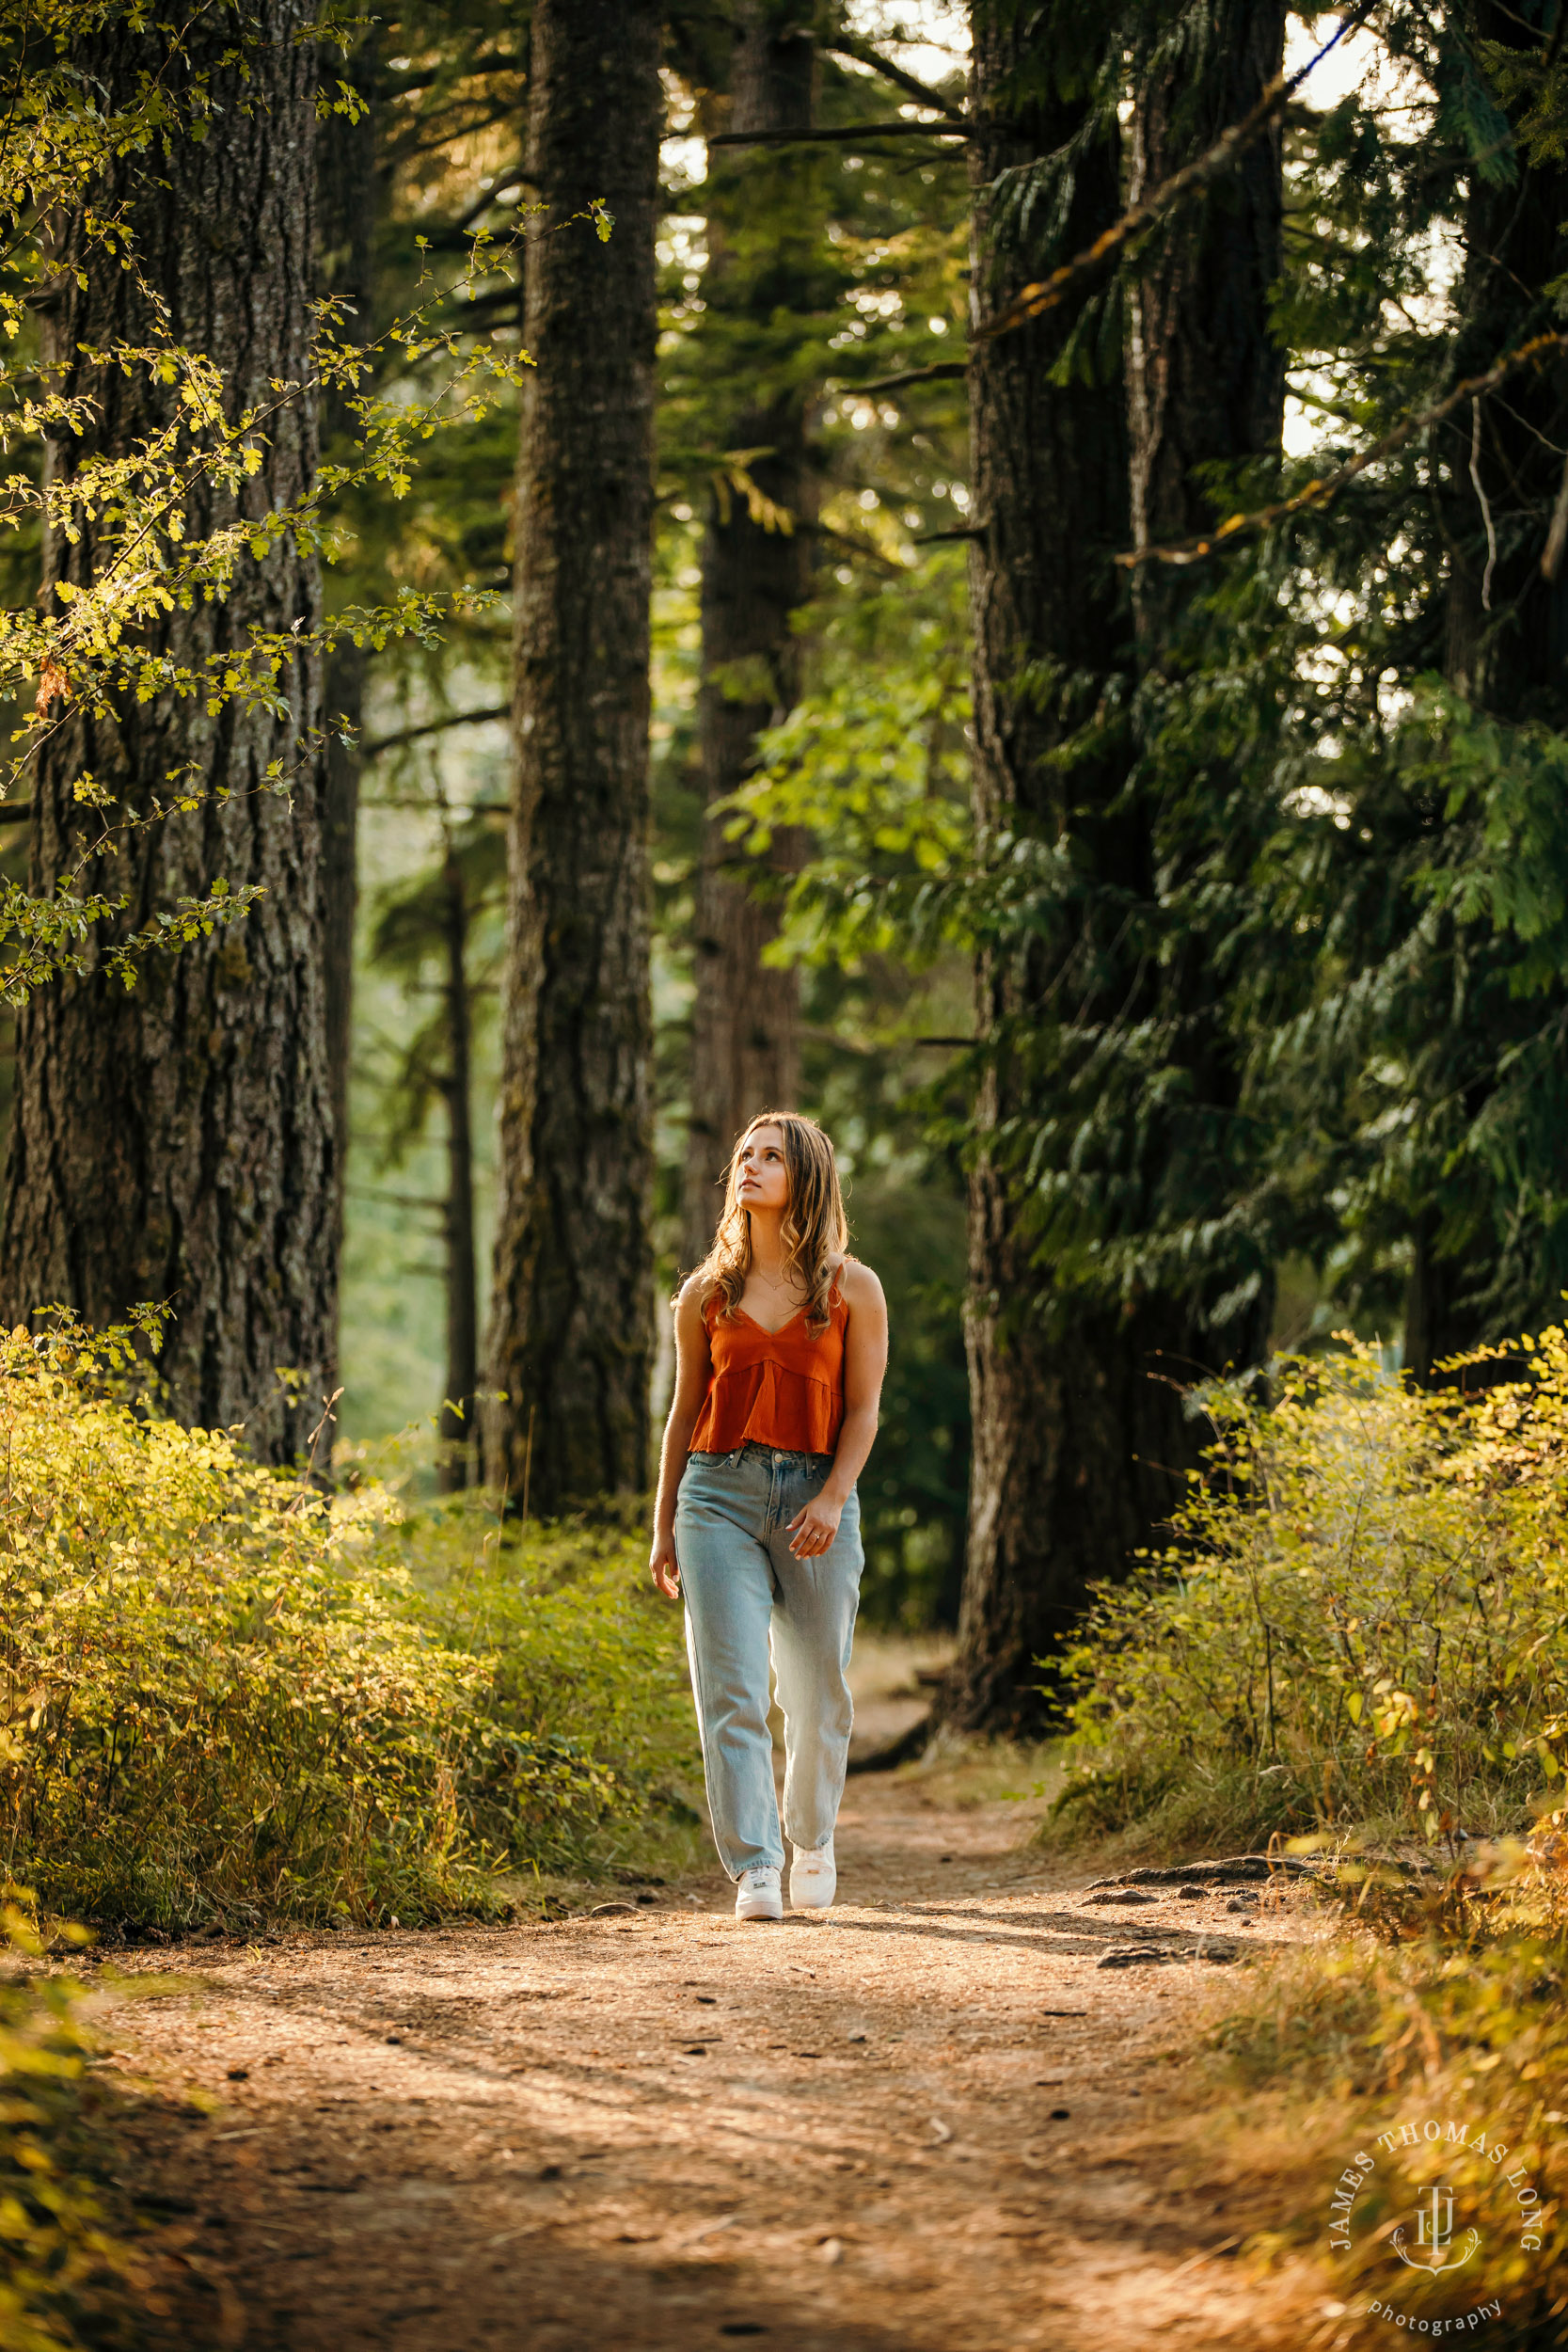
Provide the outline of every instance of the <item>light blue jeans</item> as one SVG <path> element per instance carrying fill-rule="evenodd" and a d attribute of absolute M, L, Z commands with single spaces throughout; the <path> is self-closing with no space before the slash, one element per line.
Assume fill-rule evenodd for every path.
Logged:
<path fill-rule="evenodd" d="M 863 1559 L 858 1497 L 850 1493 L 832 1546 L 816 1557 L 799 1559 L 789 1551 L 788 1521 L 825 1485 L 832 1459 L 748 1444 L 733 1454 L 689 1455 L 678 1494 L 673 1537 L 686 1607 L 687 1640 L 714 1836 L 722 1864 L 732 1878 L 757 1865 L 782 1867 L 784 1862 L 768 1727 L 770 1654 L 785 1724 L 784 1828 L 793 1845 L 817 1848 L 832 1836 L 844 1784 L 853 1709 L 847 1680 Z"/>

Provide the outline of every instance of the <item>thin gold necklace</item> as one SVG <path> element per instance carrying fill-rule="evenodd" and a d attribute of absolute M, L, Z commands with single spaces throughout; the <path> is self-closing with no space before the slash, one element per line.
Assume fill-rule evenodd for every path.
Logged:
<path fill-rule="evenodd" d="M 790 1295 L 797 1285 L 776 1279 L 763 1272 L 760 1268 L 753 1266 L 752 1272 L 771 1290 L 780 1295 Z"/>

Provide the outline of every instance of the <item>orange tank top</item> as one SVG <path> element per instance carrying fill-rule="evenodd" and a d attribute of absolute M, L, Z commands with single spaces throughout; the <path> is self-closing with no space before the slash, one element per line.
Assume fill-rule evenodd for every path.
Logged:
<path fill-rule="evenodd" d="M 710 1343 L 711 1379 L 689 1445 L 692 1453 L 730 1453 L 749 1442 L 797 1452 L 830 1454 L 835 1451 L 844 1415 L 844 1356 L 848 1310 L 836 1278 L 830 1297 L 830 1323 L 819 1335 L 810 1331 L 802 1309 L 777 1331 L 769 1331 L 740 1308 L 726 1319 L 719 1295 L 704 1310 Z"/>

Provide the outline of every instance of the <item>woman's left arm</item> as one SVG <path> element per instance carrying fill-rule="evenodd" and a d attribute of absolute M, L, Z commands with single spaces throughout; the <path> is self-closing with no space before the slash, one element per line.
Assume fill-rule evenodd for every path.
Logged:
<path fill-rule="evenodd" d="M 847 1262 L 840 1279 L 847 1309 L 844 1364 L 845 1413 L 832 1468 L 821 1492 L 797 1513 L 790 1523 L 791 1551 L 800 1558 L 826 1552 L 835 1539 L 844 1505 L 871 1451 L 878 1426 L 879 1395 L 888 1359 L 888 1319 L 881 1284 L 868 1266 Z"/>

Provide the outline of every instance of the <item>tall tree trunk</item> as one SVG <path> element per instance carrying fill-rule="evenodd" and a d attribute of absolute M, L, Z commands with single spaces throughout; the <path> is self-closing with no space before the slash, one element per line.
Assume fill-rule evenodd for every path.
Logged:
<path fill-rule="evenodd" d="M 1286 354 L 1270 331 L 1269 304 L 1282 267 L 1283 190 L 1280 131 L 1276 128 L 1248 148 L 1240 163 L 1198 204 L 1178 214 L 1130 290 L 1128 379 L 1133 544 L 1156 545 L 1195 535 L 1215 520 L 1202 469 L 1205 466 L 1279 456 L 1282 433 Z M 1284 36 L 1284 0 L 1210 0 L 1189 19 L 1188 46 L 1165 58 L 1139 87 L 1132 118 L 1130 200 L 1134 204 L 1248 112 L 1281 68 Z M 1140 663 L 1146 670 L 1166 668 L 1187 607 L 1213 585 L 1174 567 L 1150 563 L 1132 574 Z"/>
<path fill-rule="evenodd" d="M 1119 908 L 1156 900 L 1151 812 L 1129 804 L 1125 745 L 1053 764 L 1052 755 L 1095 704 L 1084 682 L 1133 664 L 1126 610 L 1109 559 L 1130 540 L 1134 499 L 1149 521 L 1200 497 L 1188 470 L 1202 455 L 1248 453 L 1259 442 L 1199 449 L 1184 389 L 1204 303 L 1243 298 L 1251 307 L 1225 333 L 1258 366 L 1247 334 L 1266 340 L 1267 271 L 1249 278 L 1190 230 L 1163 251 L 1164 307 L 1148 310 L 1158 347 L 1134 356 L 1132 437 L 1119 382 L 1050 379 L 1075 321 L 1069 310 L 976 346 L 970 372 L 975 541 L 972 555 L 975 723 L 974 809 L 982 842 L 1013 830 L 1052 842 L 1070 837 L 1088 890 L 1082 935 L 1064 944 L 980 959 L 976 1028 L 995 1044 L 977 1105 L 970 1195 L 971 1296 L 967 1320 L 974 1441 L 969 1538 L 957 1656 L 942 1703 L 943 1719 L 970 1728 L 1023 1729 L 1042 1717 L 1037 1663 L 1069 1632 L 1092 1580 L 1117 1576 L 1167 1518 L 1195 1449 L 1179 1396 L 1200 1353 L 1193 1302 L 1145 1288 L 1120 1306 L 1042 1265 L 1005 1140 L 1015 1121 L 1037 1124 L 1053 1110 L 1051 1069 L 1042 1080 L 1031 1039 L 1050 1026 L 1067 954 L 1073 958 L 1078 1026 L 1114 1024 L 1149 983 L 1118 960 Z M 1071 204 L 1048 251 L 1030 238 L 994 189 L 999 174 L 1066 147 L 1084 124 L 1079 103 L 1037 93 L 1060 87 L 1056 11 L 1026 18 L 1000 0 L 975 0 L 973 112 L 989 128 L 970 145 L 974 204 L 973 301 L 982 316 L 1106 226 L 1120 208 L 1117 156 L 1109 138 L 1078 157 Z M 1222 124 L 1244 110 L 1254 68 L 1250 39 L 1214 101 Z M 1136 119 L 1145 162 L 1174 145 L 1151 91 Z M 1156 658 L 1167 615 L 1151 597 L 1139 612 L 1142 660 Z M 1202 143 L 1199 115 L 1185 129 L 1187 149 Z M 1183 452 L 1173 436 L 1179 414 L 1194 443 Z M 1141 368 L 1162 369 L 1162 398 Z"/>
<path fill-rule="evenodd" d="M 1549 582 L 1540 569 L 1548 519 L 1559 493 L 1568 398 L 1568 365 L 1560 358 L 1548 368 L 1522 372 L 1500 395 L 1464 407 L 1444 429 L 1433 453 L 1447 473 L 1442 526 L 1449 555 L 1443 664 L 1448 681 L 1474 706 L 1508 723 L 1534 721 L 1559 732 L 1568 723 L 1568 564 Z M 1512 179 L 1472 168 L 1465 201 L 1465 262 L 1459 291 L 1460 327 L 1449 366 L 1453 382 L 1484 371 L 1511 347 L 1560 324 L 1553 292 L 1568 266 L 1568 168 L 1519 157 Z M 1516 1199 L 1499 1216 L 1487 1195 L 1502 1181 L 1477 1157 L 1468 1214 L 1444 1215 L 1430 1198 L 1416 1204 L 1405 1305 L 1404 1362 L 1413 1378 L 1430 1383 L 1440 1361 L 1558 1312 L 1555 1283 L 1544 1297 L 1516 1296 L 1517 1322 L 1502 1326 L 1494 1286 L 1499 1245 L 1481 1236 L 1515 1221 Z M 1452 1128 L 1433 1135 L 1433 1154 L 1447 1161 L 1485 1112 L 1496 1076 L 1497 1030 L 1476 1014 L 1476 978 L 1459 926 L 1446 914 L 1440 930 L 1449 1021 L 1486 1041 L 1479 1053 L 1459 1057 L 1446 1072 Z M 1468 41 L 1518 49 L 1527 39 L 1521 17 L 1498 0 L 1470 0 L 1462 19 Z M 1487 1375 L 1471 1368 L 1465 1385 L 1483 1384 Z"/>
<path fill-rule="evenodd" d="M 1196 536 L 1215 521 L 1212 469 L 1280 462 L 1283 434 L 1286 352 L 1272 330 L 1271 308 L 1283 265 L 1282 134 L 1276 123 L 1199 204 L 1177 214 L 1130 290 L 1128 356 L 1131 485 L 1134 544 L 1142 548 Z M 1250 112 L 1283 66 L 1285 0 L 1209 0 L 1185 19 L 1184 44 L 1142 79 L 1132 113 L 1130 200 L 1136 202 Z M 1243 1073 L 1210 941 L 1196 923 L 1164 959 L 1158 1001 L 1166 1029 L 1180 1035 L 1191 1119 L 1170 1121 L 1163 1139 L 1162 1186 L 1204 1216 L 1220 1219 L 1237 1190 L 1236 1147 L 1212 1138 L 1237 1133 Z M 1268 816 L 1260 777 L 1242 774 L 1217 744 L 1205 747 L 1192 815 L 1172 826 L 1160 805 L 1169 790 L 1158 774 L 1145 810 L 1149 872 L 1163 871 L 1167 891 L 1200 866 L 1212 891 L 1225 875 L 1239 898 L 1247 893 L 1258 837 L 1248 815 Z M 1248 1370 L 1266 1355 L 1275 1293 L 1273 1266 L 1242 1259 L 1196 1275 L 1166 1345 L 1196 1370 Z M 1138 667 L 1145 680 L 1178 682 L 1200 651 L 1189 642 L 1196 606 L 1213 594 L 1213 581 L 1155 562 L 1132 572 Z M 1203 1423 L 1185 1420 L 1168 1464 L 1191 1466 Z M 1158 771 L 1159 754 L 1145 742 L 1143 755 Z"/>
<path fill-rule="evenodd" d="M 536 365 L 527 374 L 517 484 L 515 785 L 509 851 L 509 929 L 500 1113 L 500 1181 L 489 1362 L 497 1402 L 487 1435 L 488 1474 L 515 1494 L 531 1451 L 532 1505 L 544 1513 L 646 1485 L 652 1304 L 648 844 L 649 662 L 659 80 L 660 11 L 654 0 L 539 0 L 532 21 L 528 167 L 548 215 L 530 252 L 524 341 Z M 608 245 L 578 215 L 601 198 L 614 219 Z"/>
<path fill-rule="evenodd" d="M 350 1129 L 349 1100 L 356 922 L 357 908 L 357 817 L 362 764 L 360 739 L 369 666 L 369 650 L 344 639 L 329 653 L 324 668 L 323 708 L 328 730 L 325 757 L 322 857 L 324 976 L 327 1065 L 337 1149 L 337 1220 L 341 1250 Z M 332 78 L 349 81 L 364 105 L 356 121 L 331 114 L 316 127 L 318 278 L 322 290 L 348 307 L 338 331 L 346 342 L 367 342 L 372 338 L 375 232 L 383 186 L 376 167 L 376 35 L 373 28 L 358 43 L 346 68 L 335 57 Z M 328 447 L 351 427 L 345 405 L 336 397 L 327 402 L 321 428 Z"/>
<path fill-rule="evenodd" d="M 363 759 L 360 744 L 369 666 L 368 649 L 341 642 L 325 660 L 322 708 L 329 731 L 324 754 L 322 871 L 323 986 L 328 1081 L 337 1154 L 337 1216 L 341 1237 L 343 1213 L 342 1194 L 350 1138 L 349 1091 L 352 1052 L 354 953 L 357 909 L 357 817 Z"/>
<path fill-rule="evenodd" d="M 40 751 L 35 789 L 33 888 L 47 893 L 65 866 L 78 816 L 71 787 L 89 771 L 127 811 L 145 811 L 172 770 L 190 771 L 210 796 L 198 811 L 122 834 L 93 873 L 93 886 L 128 895 L 133 924 L 224 877 L 265 892 L 244 923 L 150 964 L 129 995 L 98 974 L 49 987 L 24 1010 L 0 1248 L 0 1309 L 12 1323 L 56 1300 L 101 1326 L 141 1300 L 168 1300 L 175 1312 L 160 1362 L 173 1412 L 191 1424 L 245 1424 L 251 1449 L 271 1461 L 293 1454 L 333 1379 L 337 1157 L 326 1059 L 320 885 L 324 761 L 309 738 L 321 705 L 317 662 L 305 651 L 277 676 L 280 713 L 228 706 L 210 717 L 201 697 L 126 698 L 109 723 L 76 714 Z M 312 169 L 316 68 L 303 0 L 268 0 L 244 85 L 215 35 L 194 37 L 214 74 L 209 136 L 179 139 L 150 167 L 128 156 L 92 199 L 101 213 L 126 201 L 147 274 L 178 342 L 208 354 L 222 372 L 230 414 L 306 375 L 312 272 Z M 93 421 L 81 438 L 55 440 L 48 460 L 55 485 L 165 429 L 178 411 L 172 389 L 91 361 L 90 348 L 155 340 L 135 277 L 85 235 L 80 215 L 64 223 L 54 308 L 44 314 L 45 360 L 68 389 L 90 398 Z M 285 544 L 261 562 L 242 558 L 229 597 L 168 614 L 152 638 L 169 663 L 197 666 L 259 629 L 314 628 L 321 600 L 315 565 Z M 240 512 L 260 516 L 305 491 L 316 463 L 310 404 L 296 399 L 275 417 L 261 470 L 242 494 Z M 75 60 L 111 98 L 170 68 L 158 40 L 119 25 L 93 38 Z M 100 539 L 89 520 L 75 544 L 54 532 L 45 548 L 45 587 L 91 580 Z M 235 502 L 199 483 L 187 516 L 187 536 L 228 524 Z M 275 758 L 291 773 L 292 805 L 263 783 Z M 302 1375 L 293 1401 L 278 1384 L 277 1367 Z"/>
<path fill-rule="evenodd" d="M 736 1135 L 761 1108 L 791 1106 L 799 1085 L 799 982 L 794 971 L 765 968 L 761 957 L 779 930 L 778 906 L 757 897 L 721 818 L 705 818 L 695 918 L 691 1105 L 683 1201 L 683 1258 L 690 1265 L 706 1253 L 721 1202 L 721 1182 Z M 762 379 L 761 389 L 721 425 L 723 448 L 765 453 L 751 463 L 751 477 L 772 506 L 803 525 L 813 517 L 815 486 L 806 453 L 807 392 L 778 368 L 768 333 L 777 315 L 811 306 L 799 245 L 816 234 L 816 217 L 800 203 L 810 151 L 762 148 L 711 151 L 707 266 L 703 283 L 708 327 L 725 336 L 737 376 Z M 745 782 L 759 731 L 787 712 L 799 693 L 800 659 L 790 617 L 810 593 L 810 541 L 805 530 L 752 517 L 748 501 L 729 487 L 713 492 L 703 548 L 701 688 L 698 710 L 698 765 L 705 809 Z M 741 0 L 736 11 L 726 128 L 731 132 L 780 130 L 812 120 L 816 59 L 813 39 L 792 0 Z M 771 856 L 777 872 L 798 863 L 798 842 L 780 834 Z"/>
<path fill-rule="evenodd" d="M 970 1297 L 966 1318 L 974 1437 L 969 1534 L 957 1655 L 942 1711 L 959 1725 L 1006 1725 L 1024 1717 L 1034 1660 L 1058 1639 L 1080 1597 L 1086 1561 L 1116 1558 L 1139 1520 L 1121 1461 L 1128 1401 L 1124 1373 L 1106 1371 L 1113 1332 L 1053 1331 L 996 1137 L 1030 1103 L 1027 1078 L 1002 1056 L 989 1069 L 975 1109 L 976 1151 L 970 1182 Z M 1116 662 L 1127 628 L 1110 557 L 1128 538 L 1126 437 L 1120 383 L 1050 382 L 1074 315 L 1057 311 L 1011 335 L 977 343 L 971 364 L 972 499 L 978 534 L 970 559 L 974 704 L 974 815 L 983 842 L 1018 821 L 1053 836 L 1065 817 L 1050 755 L 1071 723 L 1057 703 L 1023 689 L 1020 674 L 1042 660 L 1094 673 Z M 1028 24 L 1000 0 L 975 0 L 972 109 L 984 130 L 971 142 L 973 310 L 978 321 L 1058 259 L 1056 249 L 1008 233 L 992 190 L 1000 175 L 1056 151 L 1082 128 L 1082 107 L 1029 89 L 1053 89 L 1051 11 Z M 1076 250 L 1117 213 L 1118 154 L 1110 139 L 1083 155 L 1060 249 Z M 1045 974 L 983 956 L 976 970 L 976 1031 L 990 1038 L 1028 1014 L 1030 998 L 1049 985 Z"/>
<path fill-rule="evenodd" d="M 447 1357 L 446 1386 L 439 1430 L 438 1479 L 442 1491 L 459 1491 L 467 1486 L 478 1377 L 478 1346 L 472 1128 L 471 1009 L 467 965 L 469 911 L 462 866 L 449 836 L 443 877 L 443 906 L 449 1062 L 443 1089 L 448 1116 L 448 1191 L 445 1218 L 447 1251 Z"/>

